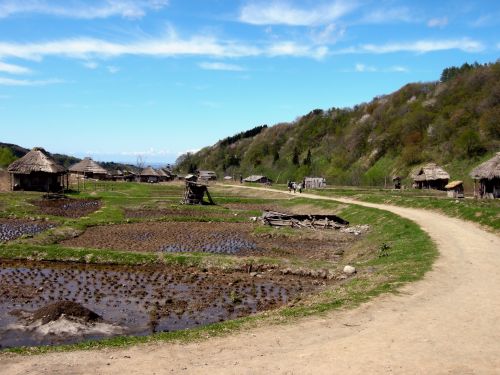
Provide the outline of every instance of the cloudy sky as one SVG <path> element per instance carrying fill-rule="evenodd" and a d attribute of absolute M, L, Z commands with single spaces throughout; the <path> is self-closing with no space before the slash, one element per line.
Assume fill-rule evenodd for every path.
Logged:
<path fill-rule="evenodd" d="M 443 68 L 468 62 L 495 62 L 500 56 L 500 2 L 496 0 L 472 1 L 468 0 L 436 1 L 358 0 L 310 1 L 274 0 L 0 0 L 0 141 L 19 144 L 26 147 L 43 146 L 50 151 L 93 157 L 98 160 L 135 161 L 138 154 L 150 162 L 171 162 L 182 152 L 201 148 L 229 135 L 258 125 L 289 121 L 316 108 L 345 107 L 369 100 L 377 95 L 390 93 L 408 82 L 437 80 Z"/>

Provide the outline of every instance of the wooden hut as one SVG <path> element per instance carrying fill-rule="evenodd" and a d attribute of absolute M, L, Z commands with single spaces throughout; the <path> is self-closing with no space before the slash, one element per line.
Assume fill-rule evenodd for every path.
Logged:
<path fill-rule="evenodd" d="M 326 186 L 326 182 L 325 178 L 319 177 L 305 177 L 304 182 L 304 188 L 306 189 L 310 189 L 325 188 Z"/>
<path fill-rule="evenodd" d="M 213 171 L 205 170 L 201 170 L 199 171 L 198 172 L 198 179 L 206 181 L 217 180 L 217 176 L 215 172 Z"/>
<path fill-rule="evenodd" d="M 7 170 L 10 176 L 10 185 L 12 190 L 22 190 L 52 192 L 60 192 L 64 190 L 65 184 L 68 185 L 68 180 L 64 178 L 67 172 L 66 168 L 59 164 L 41 147 L 35 147 L 24 156 L 10 164 Z"/>
<path fill-rule="evenodd" d="M 81 177 L 86 178 L 92 178 L 100 180 L 105 180 L 108 176 L 108 171 L 96 162 L 89 157 L 85 157 L 84 159 L 68 168 L 71 176 L 77 178 Z"/>
<path fill-rule="evenodd" d="M 139 181 L 141 182 L 156 183 L 160 181 L 160 177 L 156 171 L 150 166 L 148 166 L 141 171 L 139 175 Z"/>
<path fill-rule="evenodd" d="M 164 182 L 169 180 L 170 179 L 168 174 L 162 169 L 160 168 L 155 170 L 157 173 L 159 177 L 159 181 Z"/>
<path fill-rule="evenodd" d="M 463 181 L 452 181 L 445 186 L 445 188 L 447 192 L 447 196 L 453 198 L 464 198 L 464 192 Z"/>
<path fill-rule="evenodd" d="M 414 182 L 413 187 L 421 189 L 428 189 L 445 190 L 445 187 L 448 183 L 450 176 L 443 168 L 434 163 L 428 163 L 415 171 L 412 175 Z"/>
<path fill-rule="evenodd" d="M 242 180 L 244 181 L 242 182 L 255 183 L 260 183 L 265 184 L 272 183 L 272 180 L 265 176 L 261 175 L 251 175 Z"/>
<path fill-rule="evenodd" d="M 475 168 L 470 172 L 470 176 L 474 179 L 474 195 L 481 198 L 500 198 L 500 152 L 497 152 L 495 156 Z M 477 187 L 477 182 L 479 182 L 479 186 Z"/>

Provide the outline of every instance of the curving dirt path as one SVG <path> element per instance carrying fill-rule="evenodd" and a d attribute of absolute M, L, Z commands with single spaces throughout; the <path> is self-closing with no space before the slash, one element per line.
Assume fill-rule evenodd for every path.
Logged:
<path fill-rule="evenodd" d="M 423 280 L 406 286 L 400 295 L 384 295 L 354 310 L 330 312 L 327 316 L 307 318 L 296 324 L 260 328 L 247 332 L 185 345 L 175 344 L 153 344 L 115 350 L 57 353 L 34 357 L 6 356 L 0 357 L 0 374 L 260 374 L 500 374 L 500 238 L 469 223 L 424 210 L 365 203 L 344 199 L 335 200 L 388 210 L 418 223 L 438 244 L 440 255 L 433 268 Z M 303 193 L 303 198 L 332 199 Z"/>

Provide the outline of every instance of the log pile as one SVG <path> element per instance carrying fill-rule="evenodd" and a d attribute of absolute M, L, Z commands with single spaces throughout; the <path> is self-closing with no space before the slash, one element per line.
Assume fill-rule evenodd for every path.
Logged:
<path fill-rule="evenodd" d="M 214 204 L 206 185 L 195 182 L 190 181 L 186 181 L 186 185 L 183 199 L 182 203 L 191 205 L 202 204 Z M 205 202 L 204 199 L 205 193 L 206 193 L 209 202 Z"/>
<path fill-rule="evenodd" d="M 260 220 L 266 225 L 277 227 L 307 228 L 318 229 L 338 229 L 346 227 L 349 223 L 349 222 L 335 215 L 292 214 L 288 214 L 271 211 L 265 211 Z"/>

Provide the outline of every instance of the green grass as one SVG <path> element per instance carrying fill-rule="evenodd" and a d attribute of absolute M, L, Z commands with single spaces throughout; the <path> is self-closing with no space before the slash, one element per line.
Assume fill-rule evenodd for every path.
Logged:
<path fill-rule="evenodd" d="M 370 224 L 371 231 L 351 248 L 353 258 L 348 262 L 358 268 L 357 276 L 342 284 L 335 284 L 317 294 L 303 297 L 282 308 L 239 319 L 209 325 L 198 328 L 139 337 L 122 336 L 96 341 L 88 341 L 70 345 L 7 349 L 3 351 L 25 354 L 37 354 L 49 352 L 126 346 L 141 343 L 159 341 L 177 341 L 186 342 L 245 330 L 260 324 L 277 324 L 293 321 L 298 318 L 327 312 L 340 307 L 354 307 L 382 293 L 396 292 L 401 285 L 421 278 L 430 269 L 437 254 L 436 247 L 427 235 L 414 223 L 388 212 L 330 201 L 297 198 L 274 201 L 287 207 L 305 205 L 331 210 L 354 224 Z M 73 248 L 69 248 L 54 244 L 39 245 L 15 242 L 0 245 L 0 258 L 56 261 L 85 263 L 130 265 L 159 264 L 187 267 L 233 269 L 249 263 L 258 264 L 275 264 L 281 267 L 339 270 L 343 264 L 303 259 L 292 259 L 257 257 L 240 257 L 199 253 L 168 254 Z M 103 224 L 116 221 L 124 222 L 123 208 L 134 206 L 133 200 L 116 195 L 123 193 L 141 196 L 141 204 L 151 203 L 161 191 L 156 186 L 142 185 L 138 188 L 127 187 L 121 191 L 100 192 L 91 196 L 103 199 L 104 205 L 101 210 L 84 218 L 73 220 L 61 219 L 69 228 Z M 231 196 L 226 199 L 237 202 L 270 203 L 266 199 Z M 9 205 L 22 207 L 22 199 L 13 196 Z M 203 208 L 193 208 L 204 214 L 221 208 Z M 385 243 L 388 247 L 385 256 L 380 256 L 380 249 Z M 257 228 L 256 234 L 266 234 L 270 229 Z M 293 230 L 286 229 L 279 234 L 295 235 Z M 77 194 L 82 198 L 86 194 Z"/>

